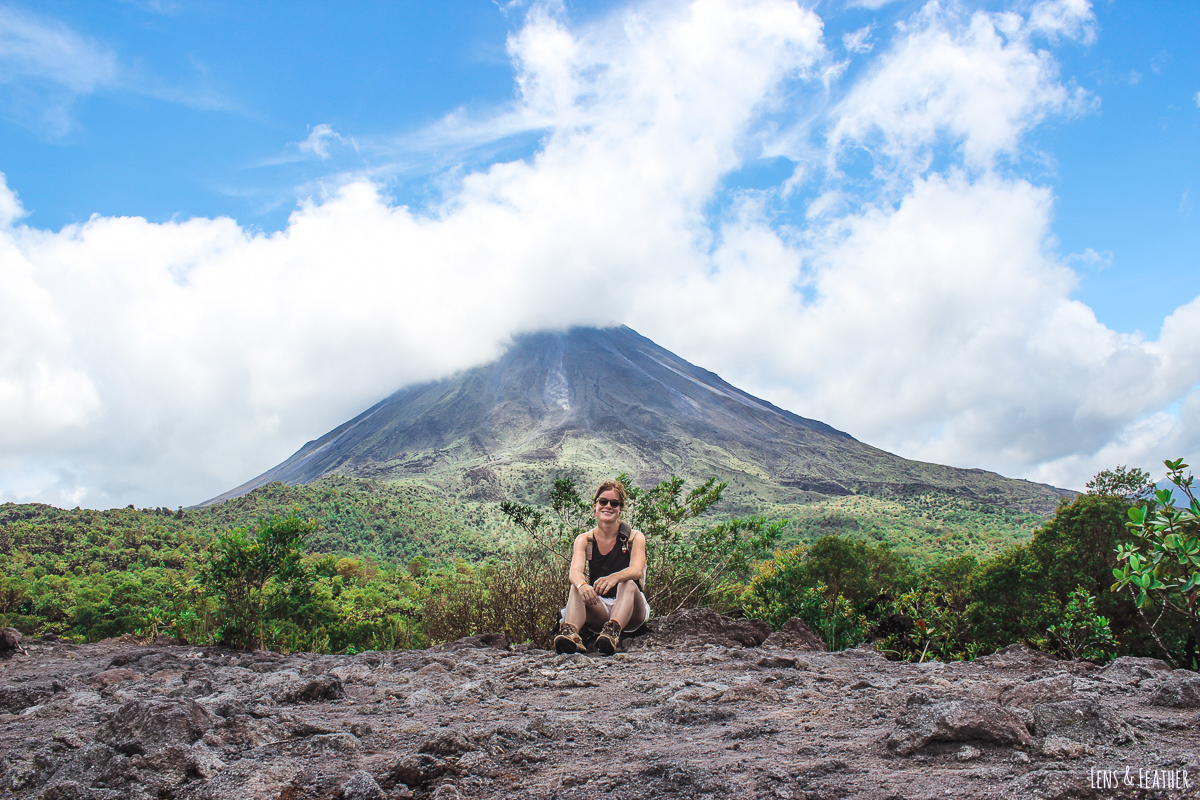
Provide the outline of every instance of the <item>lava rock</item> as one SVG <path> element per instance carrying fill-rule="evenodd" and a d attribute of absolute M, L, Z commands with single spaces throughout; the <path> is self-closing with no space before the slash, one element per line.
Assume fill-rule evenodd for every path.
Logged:
<path fill-rule="evenodd" d="M 1058 663 L 1055 659 L 1029 647 L 1021 642 L 1006 647 L 994 654 L 976 659 L 976 662 L 990 666 L 1032 669 L 1045 668 Z"/>
<path fill-rule="evenodd" d="M 207 710 L 190 698 L 177 699 L 141 699 L 128 701 L 121 706 L 98 738 L 118 751 L 127 755 L 154 753 L 170 745 L 190 745 L 198 740 L 213 726 L 214 720 Z"/>
<path fill-rule="evenodd" d="M 779 630 L 770 634 L 762 644 L 763 646 L 784 649 L 802 650 L 818 652 L 824 652 L 828 650 L 824 641 L 812 631 L 804 621 L 797 617 L 792 617 L 784 623 Z"/>
<path fill-rule="evenodd" d="M 987 701 L 948 701 L 928 703 L 921 696 L 916 696 L 897 721 L 895 729 L 886 739 L 886 747 L 900 755 L 911 755 L 932 742 L 985 742 L 1001 745 L 1025 747 L 1031 744 L 1031 737 L 1022 720 L 1008 709 Z"/>
<path fill-rule="evenodd" d="M 1129 656 L 1123 656 L 1115 660 L 1099 671 L 1099 675 L 1107 680 L 1123 684 L 1136 684 L 1147 678 L 1158 678 L 1171 671 L 1170 665 L 1160 659 Z"/>
<path fill-rule="evenodd" d="M 341 681 L 334 675 L 321 675 L 309 680 L 290 683 L 270 694 L 276 701 L 282 704 L 309 703 L 326 700 L 336 700 L 344 697 L 344 689 Z"/>
<path fill-rule="evenodd" d="M 429 754 L 413 754 L 402 759 L 390 769 L 384 783 L 384 788 L 390 788 L 398 784 L 403 784 L 410 788 L 417 788 L 427 784 L 447 773 L 451 768 L 445 760 Z"/>
<path fill-rule="evenodd" d="M 19 631 L 11 627 L 0 628 L 0 658 L 5 658 L 9 657 L 15 653 L 25 653 L 24 649 L 21 644 L 22 636 Z"/>
<path fill-rule="evenodd" d="M 15 686 L 0 686 L 0 710 L 9 713 L 19 713 L 26 709 L 40 704 L 51 697 L 56 693 L 65 689 L 61 684 L 51 681 L 31 681 Z"/>
<path fill-rule="evenodd" d="M 1150 701 L 1153 705 L 1177 708 L 1200 708 L 1200 674 L 1186 670 L 1175 670 L 1167 675 L 1165 679 L 1154 689 Z"/>
<path fill-rule="evenodd" d="M 1000 692 L 1000 705 L 1015 706 L 1030 709 L 1036 704 L 1067 700 L 1072 697 L 1074 688 L 1074 679 L 1069 675 L 1064 674 L 1035 680 L 1020 684 Z"/>
<path fill-rule="evenodd" d="M 646 623 L 647 633 L 629 642 L 625 647 L 628 651 L 676 646 L 715 645 L 730 647 L 759 647 L 771 633 L 770 625 L 760 620 L 745 620 L 726 617 L 710 609 L 683 609 L 665 617 L 652 619 Z"/>
<path fill-rule="evenodd" d="M 433 648 L 433 652 L 454 652 L 459 650 L 470 649 L 488 648 L 502 650 L 510 650 L 512 646 L 510 638 L 504 633 L 486 633 L 478 635 L 461 638 L 455 641 Z"/>
<path fill-rule="evenodd" d="M 360 770 L 343 784 L 341 790 L 341 800 L 386 800 L 382 789 L 371 774 Z"/>
<path fill-rule="evenodd" d="M 1124 744 L 1134 741 L 1135 735 L 1129 725 L 1105 709 L 1096 698 L 1088 697 L 1065 701 L 1035 705 L 1033 709 L 1035 734 L 1040 737 L 1060 736 L 1073 741 L 1084 743 Z"/>

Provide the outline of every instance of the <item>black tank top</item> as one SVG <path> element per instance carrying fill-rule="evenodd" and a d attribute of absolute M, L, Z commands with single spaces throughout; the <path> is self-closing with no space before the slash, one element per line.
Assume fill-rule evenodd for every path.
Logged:
<path fill-rule="evenodd" d="M 600 555 L 599 544 L 593 534 L 589 533 L 589 537 L 592 541 L 592 557 L 588 562 L 588 574 L 589 582 L 593 583 L 599 578 L 619 572 L 629 567 L 632 550 L 632 533 L 623 542 L 620 535 L 607 555 Z M 615 598 L 617 593 L 617 586 L 614 585 L 609 591 L 602 596 L 609 598 Z M 641 590 L 640 580 L 635 579 L 635 582 Z"/>

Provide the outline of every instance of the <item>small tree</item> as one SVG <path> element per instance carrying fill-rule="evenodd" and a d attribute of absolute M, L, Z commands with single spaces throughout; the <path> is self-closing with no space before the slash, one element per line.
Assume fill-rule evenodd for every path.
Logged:
<path fill-rule="evenodd" d="M 580 495 L 574 479 L 568 477 L 555 479 L 551 490 L 550 503 L 552 514 L 528 504 L 505 501 L 500 504 L 500 510 L 509 520 L 527 533 L 531 542 L 555 557 L 569 562 L 571 558 L 571 547 L 575 536 L 589 528 L 591 506 Z M 626 476 L 622 475 L 620 479 L 628 486 Z"/>
<path fill-rule="evenodd" d="M 1177 508 L 1171 490 L 1157 490 L 1156 503 L 1130 507 L 1128 527 L 1136 538 L 1133 542 L 1121 544 L 1117 549 L 1118 567 L 1113 569 L 1113 591 L 1127 590 L 1132 594 L 1139 609 L 1169 661 L 1171 657 L 1157 630 L 1163 615 L 1169 612 L 1182 620 L 1188 630 L 1184 657 L 1194 669 L 1198 665 L 1197 640 L 1200 636 L 1200 505 L 1193 493 L 1193 477 L 1182 473 L 1189 466 L 1179 459 L 1164 462 L 1168 469 L 1168 477 L 1187 499 L 1188 507 Z M 1161 609 L 1157 617 L 1152 623 L 1144 612 L 1157 606 Z"/>
<path fill-rule="evenodd" d="M 264 646 L 266 611 L 271 587 L 276 585 L 299 584 L 306 589 L 308 582 L 302 560 L 307 539 L 315 528 L 315 522 L 303 521 L 293 514 L 285 518 L 274 517 L 260 522 L 256 530 L 236 528 L 218 536 L 209 547 L 207 564 L 202 567 L 201 580 L 206 589 L 218 597 L 218 613 L 223 621 L 219 631 L 223 640 L 247 649 Z"/>
<path fill-rule="evenodd" d="M 772 522 L 762 517 L 733 519 L 703 528 L 689 536 L 676 537 L 646 545 L 654 556 L 647 580 L 647 599 L 656 613 L 663 614 L 685 607 L 720 605 L 736 593 L 736 582 L 748 579 L 755 562 L 768 554 L 780 537 L 787 523 L 783 521 Z"/>
<path fill-rule="evenodd" d="M 1100 663 L 1110 660 L 1118 644 L 1111 630 L 1109 618 L 1097 614 L 1096 599 L 1081 586 L 1071 594 L 1060 621 L 1047 629 L 1048 638 L 1038 643 L 1059 656 L 1070 660 L 1083 659 Z"/>
<path fill-rule="evenodd" d="M 830 589 L 822 580 L 809 585 L 805 569 L 807 550 L 803 545 L 789 550 L 776 552 L 771 560 L 760 563 L 743 600 L 743 609 L 748 615 L 762 619 L 778 630 L 790 617 L 798 617 L 820 636 L 830 650 L 840 650 L 855 646 L 865 640 L 868 622 L 846 598 Z"/>
<path fill-rule="evenodd" d="M 1128 468 L 1122 464 L 1111 470 L 1102 470 L 1086 483 L 1088 494 L 1118 497 L 1129 503 L 1142 502 L 1150 497 L 1154 489 L 1149 473 L 1139 468 Z"/>

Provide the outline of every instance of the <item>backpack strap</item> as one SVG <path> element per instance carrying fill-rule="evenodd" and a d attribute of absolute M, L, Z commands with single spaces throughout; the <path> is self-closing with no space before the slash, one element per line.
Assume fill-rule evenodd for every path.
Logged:
<path fill-rule="evenodd" d="M 631 538 L 632 530 L 631 526 L 625 522 L 619 523 L 618 535 L 616 544 L 624 547 Z M 586 551 L 586 560 L 591 561 L 593 557 L 594 549 L 594 534 L 589 530 Z"/>

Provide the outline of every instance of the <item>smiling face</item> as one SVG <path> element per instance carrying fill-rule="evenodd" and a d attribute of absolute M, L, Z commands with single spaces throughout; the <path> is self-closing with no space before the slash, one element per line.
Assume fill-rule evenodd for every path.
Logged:
<path fill-rule="evenodd" d="M 608 489 L 601 492 L 597 497 L 593 506 L 594 514 L 599 522 L 610 522 L 619 518 L 622 506 L 622 502 L 616 490 Z"/>

